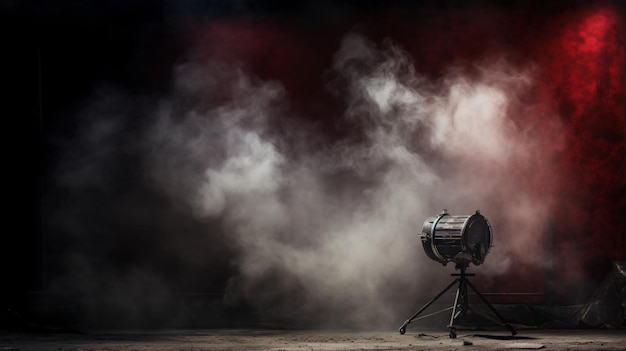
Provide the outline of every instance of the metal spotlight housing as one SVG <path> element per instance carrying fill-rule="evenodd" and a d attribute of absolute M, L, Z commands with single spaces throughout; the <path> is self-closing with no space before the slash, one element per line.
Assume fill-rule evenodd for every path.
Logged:
<path fill-rule="evenodd" d="M 485 257 L 491 248 L 493 236 L 491 227 L 487 219 L 478 210 L 472 215 L 451 215 L 444 209 L 441 214 L 427 218 L 423 224 L 422 231 L 419 235 L 421 239 L 424 249 L 428 257 L 445 265 L 449 262 L 453 262 L 457 265 L 462 266 L 468 266 L 470 262 L 475 265 L 479 265 L 484 262 Z"/>

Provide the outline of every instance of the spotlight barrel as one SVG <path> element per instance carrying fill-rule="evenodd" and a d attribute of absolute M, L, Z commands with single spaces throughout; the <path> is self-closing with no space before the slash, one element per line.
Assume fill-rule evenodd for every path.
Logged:
<path fill-rule="evenodd" d="M 424 249 L 428 257 L 445 265 L 449 262 L 453 262 L 458 265 L 463 266 L 468 266 L 470 262 L 476 265 L 480 265 L 484 260 L 492 245 L 493 236 L 491 227 L 487 219 L 478 210 L 472 215 L 451 215 L 444 209 L 441 214 L 427 218 L 423 224 L 422 231 L 419 235 L 421 239 Z"/>

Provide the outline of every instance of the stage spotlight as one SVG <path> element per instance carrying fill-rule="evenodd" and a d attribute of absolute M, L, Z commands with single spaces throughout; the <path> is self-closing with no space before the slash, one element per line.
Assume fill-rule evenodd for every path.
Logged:
<path fill-rule="evenodd" d="M 478 265 L 482 264 L 492 245 L 493 235 L 491 227 L 486 218 L 477 211 L 473 215 L 457 216 L 450 215 L 445 208 L 440 215 L 427 218 L 419 235 L 424 249 L 428 257 L 444 265 L 450 262 L 455 262 L 455 268 L 461 272 L 450 275 L 458 277 L 436 296 L 428 302 L 417 312 L 403 323 L 399 330 L 401 334 L 405 333 L 408 325 L 413 321 L 439 313 L 452 310 L 450 321 L 448 326 L 450 338 L 456 338 L 456 321 L 459 316 L 464 316 L 470 311 L 483 316 L 498 323 L 509 330 L 514 336 L 517 332 L 476 289 L 466 277 L 475 275 L 465 272 L 471 263 Z M 419 315 L 450 289 L 455 285 L 457 285 L 456 295 L 453 306 L 418 318 Z M 475 311 L 468 305 L 468 286 L 489 309 L 495 318 Z"/>
<path fill-rule="evenodd" d="M 445 265 L 449 262 L 453 262 L 459 265 L 469 265 L 470 262 L 476 265 L 483 263 L 485 258 L 491 247 L 493 238 L 490 224 L 485 217 L 481 215 L 479 211 L 472 215 L 451 215 L 444 209 L 441 214 L 427 218 L 422 227 L 422 231 L 419 235 L 421 239 L 424 249 L 428 257 Z"/>

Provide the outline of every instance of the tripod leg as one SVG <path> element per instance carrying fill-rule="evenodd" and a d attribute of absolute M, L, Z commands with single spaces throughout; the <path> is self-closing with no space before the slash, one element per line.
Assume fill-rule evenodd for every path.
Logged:
<path fill-rule="evenodd" d="M 495 309 L 483 296 L 469 281 L 466 281 L 466 282 L 482 301 L 499 319 L 502 323 L 504 327 L 505 327 L 511 332 L 512 336 L 516 335 L 517 331 L 507 322 L 504 319 Z"/>
<path fill-rule="evenodd" d="M 461 315 L 464 316 L 467 314 L 468 306 L 468 301 L 467 284 L 467 280 L 462 278 L 459 285 L 460 293 L 460 299 Z"/>
<path fill-rule="evenodd" d="M 459 286 L 457 289 L 453 306 L 452 314 L 451 315 L 450 322 L 448 326 L 450 334 L 450 338 L 456 338 L 456 330 L 454 326 L 454 320 L 455 320 L 457 316 L 461 311 L 457 311 L 457 307 L 459 306 L 459 298 L 462 292 L 461 290 L 462 290 L 463 281 L 461 278 L 459 281 Z"/>
<path fill-rule="evenodd" d="M 432 299 L 426 303 L 423 307 L 412 316 L 404 322 L 402 326 L 399 329 L 400 334 L 404 335 L 406 331 L 406 327 L 420 314 L 444 294 L 455 284 L 460 280 L 456 279 L 437 295 Z"/>

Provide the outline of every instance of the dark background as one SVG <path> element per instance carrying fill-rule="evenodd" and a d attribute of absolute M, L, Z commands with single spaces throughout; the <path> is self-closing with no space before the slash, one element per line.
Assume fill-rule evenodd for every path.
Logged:
<path fill-rule="evenodd" d="M 102 87 L 111 86 L 139 96 L 157 97 L 171 90 L 171 68 L 200 40 L 207 40 L 206 50 L 221 58 L 242 60 L 262 79 L 275 79 L 283 83 L 294 105 L 306 119 L 316 119 L 330 139 L 342 137 L 351 131 L 333 121 L 341 106 L 318 87 L 343 34 L 356 28 L 376 42 L 390 36 L 414 57 L 418 70 L 435 80 L 449 64 L 474 60 L 495 48 L 508 50 L 512 62 L 532 59 L 542 68 L 541 85 L 566 125 L 566 151 L 553 161 L 563 176 L 553 198 L 557 208 L 546 231 L 546 249 L 554 255 L 557 264 L 545 274 L 545 304 L 582 304 L 610 269 L 610 262 L 626 257 L 626 133 L 625 32 L 626 8 L 622 1 L 355 1 L 161 1 L 2 1 L 4 129 L 5 226 L 2 235 L 2 308 L 17 312 L 26 319 L 73 323 L 86 318 L 68 297 L 81 291 L 63 291 L 64 297 L 49 297 L 52 279 L 63 274 L 68 252 L 86 252 L 102 258 L 102 274 L 114 270 L 124 271 L 137 264 L 148 265 L 163 273 L 169 290 L 183 294 L 199 294 L 211 301 L 221 301 L 224 286 L 234 269 L 230 262 L 236 253 L 229 245 L 200 234 L 208 226 L 220 227 L 220 223 L 201 223 L 175 209 L 168 199 L 150 189 L 134 168 L 139 156 L 128 150 L 107 163 L 107 170 L 112 176 L 105 192 L 96 187 L 79 195 L 59 185 L 58 166 L 69 152 L 71 141 L 80 137 L 80 113 L 86 100 Z M 599 53 L 593 61 L 583 61 L 579 31 L 587 14 L 606 9 L 614 17 L 602 42 L 590 42 Z M 48 211 L 64 207 L 104 233 L 101 240 L 85 242 L 72 236 Z M 169 254 L 168 247 L 176 242 L 175 231 L 195 232 L 180 244 L 192 259 L 180 259 Z M 247 320 L 245 301 L 218 313 L 235 316 L 232 320 Z M 159 317 L 135 319 L 131 326 L 161 326 Z M 141 111 L 129 111 L 139 117 L 128 128 L 141 128 Z M 100 313 L 100 322 L 125 309 Z M 582 272 L 567 272 L 572 267 L 582 267 Z M 131 219 L 127 212 L 138 207 Z M 197 39 L 198 31 L 209 39 Z M 195 325 L 212 324 L 202 319 Z"/>

